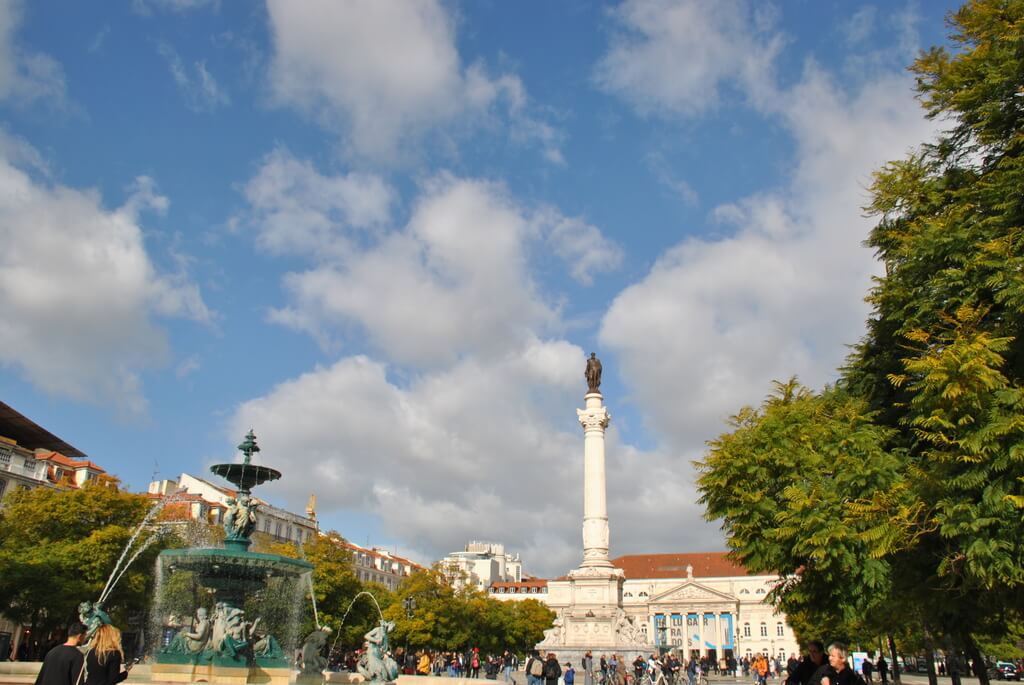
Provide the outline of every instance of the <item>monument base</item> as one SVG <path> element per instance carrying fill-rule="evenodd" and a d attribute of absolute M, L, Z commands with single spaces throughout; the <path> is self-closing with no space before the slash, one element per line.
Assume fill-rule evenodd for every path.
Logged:
<path fill-rule="evenodd" d="M 556 652 L 560 663 L 570 662 L 578 669 L 583 655 L 589 650 L 596 659 L 601 655 L 618 654 L 631 660 L 639 654 L 647 656 L 654 650 L 640 630 L 645 617 L 629 615 L 622 607 L 622 589 L 625 578 L 622 570 L 615 567 L 600 567 L 592 566 L 573 569 L 565 580 L 550 581 L 548 587 L 548 605 L 557 612 L 554 627 L 545 632 L 545 639 L 536 647 L 543 652 Z"/>

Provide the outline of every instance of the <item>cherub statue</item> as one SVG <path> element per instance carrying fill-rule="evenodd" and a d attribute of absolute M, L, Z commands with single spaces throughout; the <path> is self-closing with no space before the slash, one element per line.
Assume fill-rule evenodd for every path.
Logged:
<path fill-rule="evenodd" d="M 80 621 L 87 627 L 87 638 L 90 639 L 97 629 L 102 625 L 113 623 L 108 614 L 102 610 L 100 602 L 84 601 L 80 603 L 78 608 Z"/>

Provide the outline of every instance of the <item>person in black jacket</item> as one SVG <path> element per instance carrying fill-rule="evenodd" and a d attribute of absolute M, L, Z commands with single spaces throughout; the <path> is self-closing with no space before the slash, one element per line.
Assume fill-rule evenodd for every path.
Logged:
<path fill-rule="evenodd" d="M 548 652 L 543 669 L 543 676 L 547 685 L 557 685 L 558 681 L 562 674 L 562 670 L 560 665 L 554 652 Z"/>
<path fill-rule="evenodd" d="M 819 668 L 812 677 L 811 682 L 823 685 L 860 685 L 859 678 L 847 662 L 848 653 L 845 644 L 834 642 L 827 647 L 828 663 Z"/>
<path fill-rule="evenodd" d="M 826 661 L 823 643 L 817 640 L 813 640 L 808 643 L 808 654 L 796 667 L 789 675 L 786 681 L 786 685 L 809 685 L 812 678 L 820 667 L 824 666 Z"/>
<path fill-rule="evenodd" d="M 73 623 L 68 630 L 68 637 L 66 642 L 51 649 L 46 655 L 34 685 L 76 685 L 82 674 L 84 661 L 83 656 L 78 646 L 85 637 L 86 627 L 80 623 Z"/>
<path fill-rule="evenodd" d="M 85 660 L 86 664 L 86 670 L 85 685 L 114 685 L 126 679 L 128 675 L 127 667 L 122 668 L 124 659 L 120 631 L 115 626 L 108 624 L 102 624 L 95 632 L 89 644 Z"/>

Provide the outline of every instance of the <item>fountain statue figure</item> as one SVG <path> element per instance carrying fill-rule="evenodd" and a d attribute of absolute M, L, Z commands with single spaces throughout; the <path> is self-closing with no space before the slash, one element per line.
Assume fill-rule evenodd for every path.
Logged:
<path fill-rule="evenodd" d="M 366 649 L 357 665 L 358 672 L 366 681 L 383 682 L 393 682 L 398 676 L 398 665 L 389 653 L 389 645 L 388 634 L 395 629 L 395 622 L 381 620 L 378 626 L 364 635 L 366 642 Z"/>
<path fill-rule="evenodd" d="M 237 498 L 231 498 L 227 500 L 228 507 L 223 518 L 223 524 L 227 540 L 238 541 L 248 540 L 255 529 L 257 520 L 256 515 L 258 504 L 249 493 L 241 492 Z"/>
<path fill-rule="evenodd" d="M 109 616 L 101 607 L 101 602 L 82 601 L 79 605 L 78 609 L 79 613 L 79 620 L 87 627 L 87 636 L 90 640 L 92 636 L 101 625 L 110 624 L 112 623 Z"/>
<path fill-rule="evenodd" d="M 323 655 L 323 649 L 327 643 L 328 636 L 332 631 L 328 626 L 324 626 L 312 632 L 304 641 L 301 651 L 301 675 L 321 675 L 328 665 L 328 661 Z"/>
<path fill-rule="evenodd" d="M 208 617 L 208 611 L 203 607 L 199 607 L 196 611 L 194 627 L 182 628 L 174 637 L 165 650 L 169 653 L 192 654 L 200 654 L 206 649 L 211 637 L 211 622 Z"/>

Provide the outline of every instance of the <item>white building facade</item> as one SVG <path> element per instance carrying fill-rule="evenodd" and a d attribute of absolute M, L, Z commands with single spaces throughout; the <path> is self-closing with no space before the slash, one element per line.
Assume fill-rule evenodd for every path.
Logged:
<path fill-rule="evenodd" d="M 187 473 L 182 473 L 177 481 L 168 480 L 154 481 L 149 486 L 150 495 L 169 496 L 183 491 L 200 498 L 207 504 L 198 508 L 205 522 L 218 525 L 222 523 L 222 516 L 227 507 L 227 500 L 238 495 L 232 488 L 219 486 Z M 302 544 L 318 534 L 318 524 L 315 517 L 315 512 L 310 511 L 306 516 L 288 511 L 270 504 L 254 496 L 260 505 L 257 511 L 256 532 L 263 533 L 280 542 L 288 542 Z"/>
<path fill-rule="evenodd" d="M 626 579 L 623 585 L 622 608 L 650 646 L 674 649 L 685 655 L 718 659 L 753 655 L 757 653 L 785 658 L 800 651 L 795 635 L 782 613 L 778 613 L 764 598 L 778 580 L 777 576 L 752 576 L 733 564 L 721 553 L 631 555 L 614 559 L 613 563 L 624 570 Z"/>
<path fill-rule="evenodd" d="M 482 590 L 488 590 L 494 582 L 519 582 L 523 580 L 521 559 L 518 554 L 514 555 L 506 552 L 504 546 L 499 543 L 474 541 L 466 545 L 463 551 L 455 552 L 448 555 L 438 563 L 457 589 L 467 584 Z"/>
<path fill-rule="evenodd" d="M 422 566 L 381 548 L 366 548 L 347 541 L 339 541 L 341 545 L 352 553 L 353 568 L 358 579 L 364 582 L 375 582 L 383 585 L 394 592 L 402 580 L 417 570 L 422 570 Z"/>

